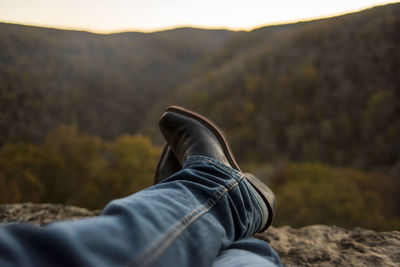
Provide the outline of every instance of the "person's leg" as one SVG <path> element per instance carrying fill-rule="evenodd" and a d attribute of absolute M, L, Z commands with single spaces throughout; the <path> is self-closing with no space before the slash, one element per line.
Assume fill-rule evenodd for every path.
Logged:
<path fill-rule="evenodd" d="M 187 159 L 182 170 L 161 183 L 128 197 L 111 202 L 105 209 L 101 216 L 80 221 L 55 223 L 43 228 L 38 228 L 16 225 L 0 227 L 0 266 L 120 266 L 211 266 L 219 252 L 227 248 L 235 241 L 252 235 L 262 227 L 269 216 L 264 202 L 241 173 L 210 158 L 199 156 L 195 156 Z"/>
<path fill-rule="evenodd" d="M 217 257 L 212 267 L 240 267 L 245 266 L 260 267 L 264 267 L 283 266 L 280 261 L 278 254 L 274 251 L 268 243 L 262 240 L 252 237 L 248 237 L 234 242 L 226 249 L 221 252 Z"/>

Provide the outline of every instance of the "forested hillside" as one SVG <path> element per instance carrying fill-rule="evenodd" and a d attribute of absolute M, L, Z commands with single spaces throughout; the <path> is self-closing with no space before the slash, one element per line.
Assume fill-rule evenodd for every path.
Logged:
<path fill-rule="evenodd" d="M 147 109 L 190 77 L 192 65 L 205 55 L 219 47 L 233 33 L 225 30 L 206 30 L 186 28 L 146 34 L 142 33 L 124 33 L 105 35 L 5 24 L 0 24 L 0 144 L 7 142 L 27 141 L 40 142 L 48 131 L 63 123 L 75 125 L 81 130 L 107 138 L 114 138 L 124 133 L 135 133 L 141 129 Z"/>
<path fill-rule="evenodd" d="M 161 137 L 157 129 L 157 122 L 164 108 L 170 104 L 181 104 L 208 116 L 224 130 L 242 167 L 269 183 L 278 196 L 278 211 L 275 224 L 301 226 L 313 223 L 334 224 L 346 227 L 361 226 L 379 230 L 398 229 L 400 225 L 400 63 L 400 2 L 333 18 L 290 24 L 264 27 L 248 32 L 239 32 L 185 28 L 153 33 L 123 33 L 107 35 L 50 29 L 0 23 L 0 203 L 28 201 L 57 202 L 99 208 L 113 198 L 126 195 L 150 185 L 160 149 Z"/>
<path fill-rule="evenodd" d="M 197 78 L 182 86 L 177 96 L 184 104 L 206 113 L 224 126 L 231 138 L 234 148 L 243 160 L 271 160 L 288 159 L 296 161 L 321 161 L 340 166 L 351 165 L 366 169 L 389 168 L 398 163 L 400 152 L 400 4 L 369 9 L 363 12 L 329 19 L 279 26 L 267 27 L 234 36 L 200 67 Z"/>

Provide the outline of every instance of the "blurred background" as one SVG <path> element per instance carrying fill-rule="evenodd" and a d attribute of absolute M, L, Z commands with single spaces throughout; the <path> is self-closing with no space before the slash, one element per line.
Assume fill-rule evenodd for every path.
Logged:
<path fill-rule="evenodd" d="M 95 209 L 102 208 L 110 200 L 128 195 L 151 185 L 163 142 L 156 124 L 164 109 L 171 104 L 181 105 L 206 115 L 223 129 L 243 170 L 254 173 L 272 188 L 278 197 L 278 209 L 274 226 L 289 225 L 296 227 L 312 224 L 338 225 L 349 228 L 359 226 L 381 231 L 400 230 L 400 4 L 380 1 L 282 1 L 278 4 L 270 1 L 246 1 L 246 5 L 222 1 L 148 1 L 144 4 L 137 1 L 41 1 L 1 0 L 0 5 L 0 124 L 0 203 L 31 202 L 48 202 L 70 204 Z"/>

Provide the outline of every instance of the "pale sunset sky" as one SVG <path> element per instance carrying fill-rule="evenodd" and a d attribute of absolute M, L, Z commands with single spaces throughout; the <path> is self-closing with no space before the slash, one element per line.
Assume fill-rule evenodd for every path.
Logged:
<path fill-rule="evenodd" d="M 396 1 L 368 0 L 305 0 L 301 1 L 291 0 L 196 0 L 131 0 L 0 0 L 0 22 L 5 22 L 68 29 L 84 30 L 99 33 L 106 33 L 126 31 L 142 31 L 147 32 L 186 26 L 205 28 L 224 28 L 234 30 L 250 30 L 261 26 L 306 20 L 337 15 L 359 10 Z"/>

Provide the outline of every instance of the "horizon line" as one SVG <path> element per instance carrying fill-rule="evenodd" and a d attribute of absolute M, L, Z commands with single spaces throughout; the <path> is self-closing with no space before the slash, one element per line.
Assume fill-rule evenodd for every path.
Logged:
<path fill-rule="evenodd" d="M 242 28 L 218 26 L 213 27 L 201 26 L 202 25 L 179 24 L 157 28 L 148 30 L 144 29 L 125 28 L 108 31 L 101 31 L 88 28 L 73 27 L 52 25 L 44 24 L 27 23 L 23 23 L 16 21 L 0 21 L 0 23 L 24 26 L 40 28 L 68 31 L 85 32 L 93 34 L 102 35 L 107 35 L 127 33 L 138 33 L 149 34 L 186 28 L 204 30 L 223 30 L 235 32 L 249 32 L 266 27 L 295 24 L 297 23 L 308 22 L 326 19 L 329 19 L 361 12 L 371 9 L 384 6 L 395 4 L 399 4 L 400 2 L 390 2 L 388 3 L 366 7 L 355 10 L 342 12 L 321 17 L 318 16 L 292 20 L 273 22 L 269 24 L 262 24 L 249 27 L 242 27 Z"/>

